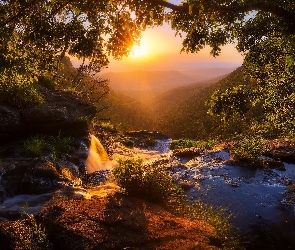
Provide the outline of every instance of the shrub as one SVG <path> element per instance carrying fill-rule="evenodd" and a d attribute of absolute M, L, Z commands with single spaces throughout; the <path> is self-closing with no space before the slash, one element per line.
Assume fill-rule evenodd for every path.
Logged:
<path fill-rule="evenodd" d="M 183 203 L 186 199 L 183 190 L 173 182 L 171 176 L 165 171 L 164 167 L 160 165 L 156 165 L 152 166 L 143 164 L 142 160 L 138 159 L 130 159 L 125 161 L 119 160 L 119 166 L 113 170 L 114 177 L 117 182 L 128 194 L 139 197 L 143 197 L 151 201 L 155 202 L 164 206 L 165 207 L 174 207 L 178 203 Z"/>
<path fill-rule="evenodd" d="M 119 139 L 119 143 L 120 141 L 124 146 L 128 147 L 132 147 L 136 144 L 135 143 L 130 137 L 123 137 Z"/>
<path fill-rule="evenodd" d="M 189 218 L 195 220 L 204 220 L 215 228 L 221 245 L 225 249 L 239 249 L 239 242 L 236 236 L 231 234 L 232 227 L 228 220 L 229 216 L 225 216 L 225 208 L 216 208 L 211 205 L 207 205 L 200 201 L 190 204 L 183 190 L 173 182 L 171 177 L 165 170 L 164 166 L 156 163 L 152 165 L 144 165 L 141 159 L 130 159 L 125 161 L 119 160 L 119 166 L 114 169 L 113 173 L 118 185 L 125 189 L 125 192 L 130 195 L 146 199 L 161 205 L 175 215 Z"/>
<path fill-rule="evenodd" d="M 112 124 L 109 122 L 102 122 L 104 123 L 100 123 L 99 125 L 108 132 L 112 133 L 116 133 L 118 132 L 116 126 Z"/>
<path fill-rule="evenodd" d="M 233 159 L 238 161 L 247 163 L 253 166 L 263 167 L 263 161 L 259 157 L 268 151 L 269 151 L 269 144 L 263 139 L 259 137 L 247 136 L 245 136 L 240 140 L 236 143 L 231 151 L 231 155 Z"/>
<path fill-rule="evenodd" d="M 42 135 L 38 135 L 33 137 L 28 138 L 24 143 L 24 151 L 27 156 L 33 157 L 37 157 L 41 155 L 43 153 L 48 152 L 52 154 L 55 158 L 59 156 L 60 156 L 60 154 L 64 152 L 65 153 L 69 152 L 72 148 L 70 145 L 71 141 L 72 143 L 72 138 L 67 137 L 63 137 L 59 134 L 58 136 L 51 136 L 47 137 Z"/>
<path fill-rule="evenodd" d="M 45 151 L 46 147 L 46 141 L 45 137 L 39 135 L 37 136 L 28 138 L 24 143 L 24 150 L 26 155 L 28 156 L 35 157 L 40 155 Z"/>
<path fill-rule="evenodd" d="M 214 140 L 204 141 L 198 141 L 187 139 L 178 139 L 180 140 L 175 140 L 171 143 L 170 148 L 171 149 L 181 149 L 185 148 L 196 147 L 202 149 L 211 149 L 218 143 Z"/>
<path fill-rule="evenodd" d="M 0 83 L 0 98 L 1 102 L 19 108 L 24 107 L 35 104 L 41 103 L 44 101 L 42 96 L 40 92 L 38 90 L 35 85 L 31 84 L 15 83 L 9 83 L 11 82 L 3 83 L 4 82 Z"/>
<path fill-rule="evenodd" d="M 38 79 L 38 84 L 52 90 L 56 89 L 57 85 L 55 81 L 51 78 L 46 76 L 39 76 Z"/>
<path fill-rule="evenodd" d="M 152 147 L 156 145 L 156 140 L 154 138 L 148 137 L 146 139 L 145 137 L 143 141 L 144 145 Z"/>

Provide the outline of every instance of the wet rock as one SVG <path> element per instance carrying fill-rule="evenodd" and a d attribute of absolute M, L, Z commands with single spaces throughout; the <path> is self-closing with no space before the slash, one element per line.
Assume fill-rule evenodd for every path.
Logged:
<path fill-rule="evenodd" d="M 86 186 L 90 187 L 99 185 L 113 178 L 113 176 L 110 170 L 100 170 L 102 171 L 97 171 L 90 174 L 87 174 L 84 179 L 84 182 Z"/>
<path fill-rule="evenodd" d="M 176 184 L 180 186 L 184 191 L 186 191 L 194 187 L 195 187 L 195 183 L 193 181 L 187 180 L 183 180 L 181 179 L 177 181 Z"/>
<path fill-rule="evenodd" d="M 18 194 L 41 194 L 57 188 L 60 186 L 60 181 L 64 181 L 64 184 L 75 185 L 80 185 L 81 181 L 78 176 L 79 172 L 78 167 L 73 164 L 69 162 L 63 161 L 56 163 L 49 157 L 42 157 L 39 159 L 14 159 L 14 163 L 11 168 L 4 173 L 2 177 L 1 185 L 3 192 L 2 196 L 6 196 L 11 197 Z"/>
<path fill-rule="evenodd" d="M 9 165 L 9 167 L 7 166 L 2 176 L 1 185 L 4 195 L 2 196 L 12 196 L 20 192 L 21 192 L 21 183 L 22 181 L 25 177 L 26 173 L 30 171 L 32 169 L 36 162 L 36 160 L 20 159 L 14 159 L 10 158 L 12 159 L 4 159 L 3 162 L 4 165 Z"/>
<path fill-rule="evenodd" d="M 49 161 L 44 161 L 46 162 L 37 162 L 37 163 L 34 167 L 32 171 L 32 174 L 37 177 L 50 178 L 59 178 L 59 174 L 53 162 Z"/>
<path fill-rule="evenodd" d="M 129 136 L 138 138 L 142 137 L 140 138 L 146 138 L 163 139 L 169 139 L 169 137 L 159 132 L 155 131 L 152 131 L 142 130 L 140 131 L 134 131 L 126 132 L 126 135 Z"/>
<path fill-rule="evenodd" d="M 276 160 L 278 160 L 288 162 L 295 162 L 295 141 L 291 139 L 277 139 L 270 141 L 271 148 L 270 150 L 272 158 L 273 158 Z"/>
<path fill-rule="evenodd" d="M 212 239 L 217 238 L 214 229 L 209 225 L 201 221 L 192 221 L 185 218 L 177 217 L 166 211 L 162 208 L 152 203 L 147 202 L 137 198 L 128 197 L 119 193 L 99 198 L 94 196 L 90 199 L 80 199 L 70 198 L 60 194 L 38 215 L 44 224 L 53 244 L 64 250 L 97 249 L 186 249 L 220 249 L 214 246 Z"/>
<path fill-rule="evenodd" d="M 286 191 L 284 197 L 285 195 L 285 204 L 290 205 L 294 205 L 295 203 L 295 184 L 294 184 L 287 186 Z"/>
<path fill-rule="evenodd" d="M 285 171 L 286 169 L 283 162 L 281 161 L 274 160 L 264 159 L 263 162 L 263 166 L 267 168 L 274 169 L 276 169 L 280 171 Z"/>

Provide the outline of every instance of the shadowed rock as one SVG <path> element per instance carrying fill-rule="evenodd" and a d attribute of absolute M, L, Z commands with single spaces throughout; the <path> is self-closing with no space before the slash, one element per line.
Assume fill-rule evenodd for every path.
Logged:
<path fill-rule="evenodd" d="M 52 91 L 45 89 L 41 90 L 45 100 L 44 104 L 38 104 L 21 109 L 12 108 L 4 105 L 0 105 L 0 139 L 13 138 L 30 134 L 35 134 L 39 133 L 46 134 L 57 134 L 60 132 L 67 135 L 84 135 L 86 134 L 91 121 L 95 115 L 97 111 L 95 106 L 84 102 L 84 101 L 70 93 L 59 91 Z"/>

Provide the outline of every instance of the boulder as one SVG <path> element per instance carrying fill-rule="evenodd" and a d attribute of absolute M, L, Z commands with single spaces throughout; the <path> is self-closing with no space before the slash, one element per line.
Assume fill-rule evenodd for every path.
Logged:
<path fill-rule="evenodd" d="M 53 163 L 48 161 L 42 161 L 35 159 L 19 158 L 15 158 L 13 164 L 11 164 L 11 168 L 6 170 L 2 175 L 1 183 L 1 187 L 4 197 L 12 197 L 19 194 L 41 194 L 57 188 L 59 186 L 58 181 L 59 175 Z M 3 159 L 3 164 L 7 164 L 14 159 Z"/>
<path fill-rule="evenodd" d="M 291 139 L 286 139 L 288 138 L 284 139 L 275 139 L 270 141 L 270 152 L 269 156 L 276 160 L 288 162 L 295 162 L 295 141 Z"/>

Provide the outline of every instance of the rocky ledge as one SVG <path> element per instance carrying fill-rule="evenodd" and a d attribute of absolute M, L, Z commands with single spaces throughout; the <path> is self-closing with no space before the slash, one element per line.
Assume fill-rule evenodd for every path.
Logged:
<path fill-rule="evenodd" d="M 0 237 L 2 249 L 62 249 L 66 250 L 105 249 L 186 249 L 220 249 L 214 228 L 205 222 L 199 221 L 194 221 L 173 215 L 157 205 L 138 198 L 130 197 L 125 195 L 120 192 L 119 188 L 113 185 L 108 185 L 95 188 L 86 192 L 69 188 L 58 191 L 39 214 L 36 217 L 36 221 L 29 218 L 12 222 L 3 222 L 0 228 Z M 47 236 L 42 238 L 42 234 Z"/>

